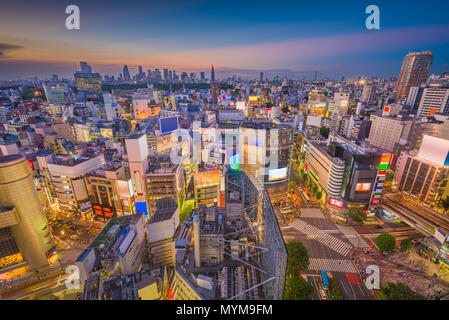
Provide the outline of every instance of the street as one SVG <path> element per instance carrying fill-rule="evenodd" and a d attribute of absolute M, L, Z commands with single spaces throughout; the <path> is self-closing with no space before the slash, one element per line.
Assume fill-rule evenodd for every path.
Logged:
<path fill-rule="evenodd" d="M 321 270 L 327 271 L 329 277 L 333 277 L 340 288 L 344 300 L 365 300 L 372 299 L 364 284 L 358 277 L 355 269 L 348 255 L 353 247 L 347 236 L 341 231 L 339 227 L 325 218 L 320 209 L 301 209 L 301 217 L 292 223 L 281 228 L 285 241 L 297 240 L 302 242 L 308 251 L 309 259 L 309 268 L 306 272 L 307 280 L 316 290 L 321 287 L 317 284 L 321 282 L 319 272 Z M 319 293 L 315 292 L 312 299 L 321 299 Z"/>

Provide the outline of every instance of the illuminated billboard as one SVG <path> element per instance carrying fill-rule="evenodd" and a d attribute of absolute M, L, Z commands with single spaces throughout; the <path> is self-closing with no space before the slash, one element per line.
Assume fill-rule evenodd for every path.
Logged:
<path fill-rule="evenodd" d="M 159 122 L 161 133 L 162 134 L 164 134 L 172 132 L 178 130 L 178 117 L 176 116 L 172 117 L 161 118 L 160 117 Z"/>
<path fill-rule="evenodd" d="M 254 102 L 258 101 L 260 97 L 258 96 L 249 96 L 249 101 Z"/>
<path fill-rule="evenodd" d="M 336 199 L 329 197 L 328 204 L 339 208 L 343 208 L 344 205 L 344 201 Z"/>
<path fill-rule="evenodd" d="M 355 191 L 358 192 L 366 192 L 370 191 L 371 187 L 371 183 L 358 183 L 357 182 Z"/>
<path fill-rule="evenodd" d="M 449 165 L 449 140 L 444 139 L 432 136 L 424 135 L 418 154 L 418 158 L 423 159 L 438 165 L 445 165 L 445 166 Z"/>
<path fill-rule="evenodd" d="M 307 117 L 306 124 L 308 126 L 312 126 L 321 128 L 321 122 L 322 118 L 318 116 L 314 116 L 310 115 Z"/>
<path fill-rule="evenodd" d="M 271 169 L 269 170 L 269 174 L 268 181 L 276 181 L 283 180 L 287 178 L 287 167 L 283 167 L 285 168 Z"/>
<path fill-rule="evenodd" d="M 244 111 L 245 107 L 245 102 L 243 101 L 237 101 L 236 105 L 236 109 L 239 110 Z"/>
<path fill-rule="evenodd" d="M 238 153 L 230 157 L 230 168 L 233 170 L 239 170 L 240 166 L 240 154 Z"/>

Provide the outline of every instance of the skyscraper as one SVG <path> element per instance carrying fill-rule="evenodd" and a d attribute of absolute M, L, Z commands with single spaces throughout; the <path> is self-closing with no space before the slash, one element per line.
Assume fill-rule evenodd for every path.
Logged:
<path fill-rule="evenodd" d="M 93 73 L 91 66 L 84 62 L 80 62 L 81 71 L 75 71 L 74 77 L 76 82 L 76 86 L 78 90 L 82 90 L 89 93 L 102 93 L 101 82 L 101 77 L 99 73 Z"/>
<path fill-rule="evenodd" d="M 87 62 L 80 62 L 81 71 L 83 72 L 92 73 L 92 69 L 90 65 L 87 64 Z"/>
<path fill-rule="evenodd" d="M 5 260 L 13 260 L 11 265 L 25 261 L 30 269 L 36 269 L 44 267 L 48 264 L 47 257 L 47 253 L 51 248 L 53 243 L 46 217 L 43 211 L 41 202 L 32 180 L 31 171 L 27 161 L 25 157 L 19 154 L 14 155 L 0 156 L 0 233 L 2 240 L 2 244 L 9 244 L 0 246 L 0 261 L 4 262 L 6 257 L 11 257 Z"/>
<path fill-rule="evenodd" d="M 220 93 L 220 83 L 216 83 L 215 80 L 215 73 L 213 65 L 212 64 L 211 73 L 211 91 L 212 103 L 215 105 L 217 105 L 218 101 L 218 97 Z"/>
<path fill-rule="evenodd" d="M 421 52 L 411 52 L 406 55 L 403 61 L 399 77 L 396 88 L 395 96 L 395 100 L 398 101 L 408 96 L 409 91 L 411 87 L 418 87 L 422 84 L 425 83 L 433 61 L 433 55 L 431 51 L 425 51 Z"/>
<path fill-rule="evenodd" d="M 260 77 L 259 81 L 262 82 L 263 82 L 263 72 L 260 72 Z"/>
<path fill-rule="evenodd" d="M 68 98 L 69 88 L 67 84 L 63 82 L 44 82 L 43 85 L 44 91 L 48 102 L 52 104 L 61 105 L 63 105 L 68 102 Z"/>
<path fill-rule="evenodd" d="M 148 160 L 147 162 L 148 153 L 147 138 L 145 134 L 135 134 L 128 137 L 125 141 L 128 158 L 131 177 L 134 189 L 136 192 L 135 198 L 136 200 L 136 211 L 139 213 L 144 212 L 146 217 L 148 217 L 148 212 L 147 207 L 145 187 L 145 179 L 144 175 L 147 171 L 148 167 Z"/>
<path fill-rule="evenodd" d="M 131 81 L 131 78 L 127 65 L 124 65 L 123 72 L 124 81 L 128 83 L 132 82 Z"/>
<path fill-rule="evenodd" d="M 215 73 L 213 65 L 212 64 L 211 73 L 211 83 L 215 83 Z"/>

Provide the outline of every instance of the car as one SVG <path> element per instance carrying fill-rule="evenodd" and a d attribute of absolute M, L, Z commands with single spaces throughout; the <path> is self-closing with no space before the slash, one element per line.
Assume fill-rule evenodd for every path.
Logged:
<path fill-rule="evenodd" d="M 383 227 L 379 225 L 376 225 L 375 228 L 377 229 L 381 229 Z"/>

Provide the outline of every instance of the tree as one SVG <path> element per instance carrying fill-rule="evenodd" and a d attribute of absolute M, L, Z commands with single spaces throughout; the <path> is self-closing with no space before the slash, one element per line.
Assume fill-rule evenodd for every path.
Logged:
<path fill-rule="evenodd" d="M 316 199 L 319 200 L 320 200 L 322 196 L 322 192 L 320 191 L 319 190 L 316 194 Z"/>
<path fill-rule="evenodd" d="M 396 241 L 394 237 L 388 233 L 384 233 L 382 234 L 381 234 L 376 238 L 375 243 L 379 249 L 380 250 L 386 252 L 390 252 L 394 250 L 396 246 Z"/>
<path fill-rule="evenodd" d="M 365 220 L 366 222 L 366 215 L 361 208 L 348 208 L 347 213 L 348 216 L 356 223 L 363 223 Z"/>
<path fill-rule="evenodd" d="M 304 182 L 307 182 L 308 178 L 308 176 L 304 171 L 302 174 L 302 178 Z"/>
<path fill-rule="evenodd" d="M 380 294 L 383 300 L 426 300 L 425 297 L 412 291 L 406 284 L 399 282 L 395 283 L 387 282 L 381 286 Z"/>
<path fill-rule="evenodd" d="M 327 139 L 329 135 L 329 128 L 322 127 L 324 128 L 320 128 L 320 132 L 321 136 L 322 136 Z"/>
<path fill-rule="evenodd" d="M 408 250 L 410 250 L 412 248 L 412 244 L 410 239 L 403 239 L 400 244 L 401 249 L 405 251 Z"/>
<path fill-rule="evenodd" d="M 189 216 L 194 207 L 194 200 L 188 200 L 183 203 L 183 206 L 180 211 L 179 217 L 180 221 L 180 224 L 181 226 L 185 218 Z"/>
<path fill-rule="evenodd" d="M 334 295 L 337 301 L 338 300 L 343 300 L 343 296 L 342 298 L 340 287 L 337 284 L 336 280 L 333 278 L 329 278 L 330 289 L 331 291 Z"/>
<path fill-rule="evenodd" d="M 313 181 L 309 179 L 308 182 L 309 189 L 312 190 L 312 189 L 314 185 Z"/>
<path fill-rule="evenodd" d="M 313 292 L 313 287 L 304 279 L 297 275 L 295 276 L 291 276 L 287 277 L 285 285 L 284 296 L 284 300 L 305 300 L 309 299 Z"/>
<path fill-rule="evenodd" d="M 296 187 L 296 183 L 294 181 L 290 181 L 288 185 L 289 186 L 289 190 L 291 191 L 295 189 Z"/>
<path fill-rule="evenodd" d="M 300 241 L 289 241 L 286 245 L 288 251 L 287 270 L 287 274 L 293 276 L 297 276 L 300 270 L 305 270 L 308 266 L 309 262 L 309 258 L 307 250 L 304 246 Z"/>
<path fill-rule="evenodd" d="M 444 211 L 442 212 L 445 213 L 446 213 L 447 210 L 449 210 L 449 196 L 446 196 L 446 198 L 440 200 L 440 204 L 442 207 Z"/>

